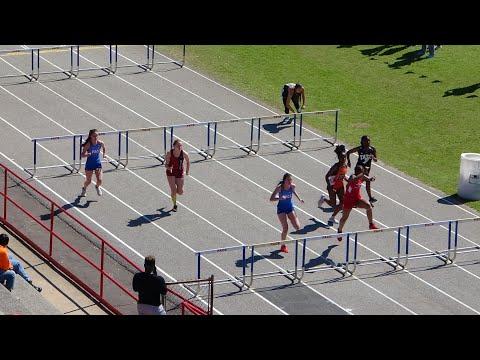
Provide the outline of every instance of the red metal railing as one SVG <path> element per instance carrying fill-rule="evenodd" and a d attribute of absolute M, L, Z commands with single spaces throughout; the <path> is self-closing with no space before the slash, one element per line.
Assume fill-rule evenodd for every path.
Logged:
<path fill-rule="evenodd" d="M 4 172 L 3 176 L 4 186 L 0 194 L 3 198 L 3 215 L 0 219 L 2 223 L 68 276 L 83 289 L 95 298 L 114 314 L 123 314 L 118 305 L 114 305 L 105 297 L 105 278 L 109 280 L 120 293 L 130 299 L 132 303 L 136 303 L 138 299 L 136 295 L 111 274 L 105 270 L 105 259 L 107 251 L 114 254 L 135 271 L 143 271 L 139 267 L 118 250 L 61 206 L 56 203 L 4 165 L 0 163 L 0 167 Z M 55 219 L 59 218 L 59 214 L 66 216 L 73 224 L 89 234 L 100 243 L 100 264 L 98 265 L 62 237 L 55 229 Z M 20 183 L 37 196 L 42 198 L 48 205 L 50 211 L 48 227 L 42 221 L 9 195 L 9 176 L 16 180 L 11 183 Z M 98 273 L 99 279 L 98 291 L 82 280 L 77 272 L 78 268 L 65 261 L 59 261 L 54 253 L 56 241 L 57 240 L 67 248 L 92 269 Z M 44 249 L 13 222 L 9 218 L 9 210 L 11 205 L 39 225 L 41 229 L 48 233 L 49 237 L 48 252 Z M 167 283 L 168 295 L 178 298 L 181 303 L 182 315 L 187 310 L 196 315 L 212 315 L 213 307 L 209 305 L 206 311 L 174 291 L 168 288 L 169 283 Z"/>

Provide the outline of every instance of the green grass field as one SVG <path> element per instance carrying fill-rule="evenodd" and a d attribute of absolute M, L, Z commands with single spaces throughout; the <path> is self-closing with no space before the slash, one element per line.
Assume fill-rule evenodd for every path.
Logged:
<path fill-rule="evenodd" d="M 456 194 L 461 152 L 480 152 L 480 77 L 478 61 L 480 57 L 480 46 L 461 46 L 447 45 L 438 50 L 434 58 L 413 56 L 420 46 L 391 45 L 303 46 L 187 46 L 187 65 L 196 69 L 262 103 L 274 108 L 279 112 L 283 109 L 279 95 L 280 86 L 288 82 L 301 82 L 306 88 L 306 111 L 341 108 L 339 135 L 339 141 L 347 143 L 350 147 L 357 144 L 361 135 L 369 134 L 382 161 L 450 195 Z M 480 211 L 480 201 L 467 203 L 472 207 Z M 313 127 L 325 131 L 321 124 L 309 123 Z M 171 51 L 172 48 L 159 47 L 160 51 Z"/>

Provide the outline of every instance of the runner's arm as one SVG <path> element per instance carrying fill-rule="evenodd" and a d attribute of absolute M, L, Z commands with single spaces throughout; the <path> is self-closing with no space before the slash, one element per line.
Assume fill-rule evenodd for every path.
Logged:
<path fill-rule="evenodd" d="M 174 166 L 168 166 L 168 165 L 170 162 L 171 152 L 168 152 L 166 156 L 165 162 L 165 166 L 167 170 L 171 172 L 173 167 Z"/>
<path fill-rule="evenodd" d="M 91 155 L 92 154 L 88 152 L 88 151 L 90 147 L 90 143 L 88 143 L 84 145 L 83 148 L 81 155 L 83 157 L 87 157 Z"/>
<path fill-rule="evenodd" d="M 329 170 L 325 176 L 326 184 L 327 182 L 327 187 L 331 186 L 330 185 L 329 179 L 328 178 L 334 174 L 337 170 L 335 169 L 337 166 L 336 164 L 332 166 Z"/>
<path fill-rule="evenodd" d="M 373 152 L 373 156 L 372 160 L 376 162 L 377 162 L 377 153 L 375 148 L 373 147 L 372 146 Z"/>
<path fill-rule="evenodd" d="M 305 108 L 305 90 L 303 90 L 301 94 L 302 100 L 302 105 L 301 107 L 302 109 Z"/>
<path fill-rule="evenodd" d="M 274 202 L 279 200 L 278 196 L 277 196 L 280 190 L 280 185 L 278 185 L 275 189 L 273 193 L 271 194 L 270 201 Z"/>
<path fill-rule="evenodd" d="M 360 147 L 355 147 L 355 148 L 348 150 L 346 154 L 347 160 L 347 166 L 351 168 L 350 154 L 358 151 Z"/>
<path fill-rule="evenodd" d="M 104 142 L 101 142 L 101 145 L 103 153 L 103 158 L 105 158 L 106 154 L 106 147 Z"/>
<path fill-rule="evenodd" d="M 296 188 L 293 184 L 292 186 L 292 190 L 294 194 L 301 203 L 304 203 L 304 200 L 300 198 L 296 191 Z"/>

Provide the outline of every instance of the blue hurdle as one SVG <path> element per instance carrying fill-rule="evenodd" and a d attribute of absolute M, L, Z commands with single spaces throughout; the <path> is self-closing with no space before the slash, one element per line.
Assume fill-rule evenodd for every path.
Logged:
<path fill-rule="evenodd" d="M 405 225 L 374 230 L 368 230 L 336 234 L 321 235 L 303 238 L 260 243 L 248 245 L 242 245 L 204 250 L 195 252 L 196 270 L 195 278 L 200 279 L 202 275 L 201 266 L 201 259 L 209 254 L 242 250 L 242 275 L 229 278 L 216 280 L 215 283 L 232 283 L 241 289 L 251 287 L 255 278 L 262 278 L 276 276 L 287 276 L 292 282 L 301 280 L 306 272 L 311 273 L 324 270 L 336 270 L 344 276 L 351 276 L 355 273 L 357 266 L 385 263 L 391 266 L 396 270 L 405 269 L 409 260 L 430 257 L 438 258 L 446 264 L 452 264 L 459 253 L 476 252 L 480 250 L 480 245 L 469 246 L 460 248 L 458 246 L 459 223 L 480 221 L 480 217 L 456 219 L 442 221 Z M 339 237 L 346 238 L 345 245 L 345 262 L 334 265 L 321 265 L 309 268 L 305 267 L 307 243 Z M 262 247 L 275 246 L 294 243 L 294 260 L 293 269 L 285 270 L 254 273 L 254 254 L 264 257 L 255 250 Z M 448 224 L 447 246 L 446 250 L 415 254 L 409 254 L 410 230 L 416 228 L 427 228 L 433 226 L 442 226 Z M 396 257 L 381 257 L 362 260 L 358 258 L 358 253 L 357 249 L 360 235 L 364 237 L 378 232 L 396 232 Z M 247 263 L 246 255 L 247 251 L 252 255 L 249 262 L 250 270 L 248 276 L 246 271 Z M 405 239 L 405 247 L 403 253 L 401 249 L 401 238 Z M 349 242 L 353 242 L 353 257 L 351 257 L 351 246 Z M 299 267 L 299 256 L 301 256 L 301 266 Z M 299 249 L 300 244 L 302 248 L 301 255 Z M 401 233 L 405 229 L 405 236 Z"/>

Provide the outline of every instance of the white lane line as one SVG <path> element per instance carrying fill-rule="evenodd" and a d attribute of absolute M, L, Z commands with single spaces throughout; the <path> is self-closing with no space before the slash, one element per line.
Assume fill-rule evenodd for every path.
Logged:
<path fill-rule="evenodd" d="M 159 74 L 152 71 L 152 74 L 166 81 L 188 93 L 196 97 L 214 107 L 235 118 L 239 119 L 240 117 L 208 100 L 199 95 Z M 374 188 L 371 188 L 374 192 L 384 197 L 398 205 L 405 208 L 410 211 L 430 221 L 435 221 L 403 204 L 397 201 L 382 193 Z M 319 163 L 323 165 L 328 168 L 331 166 L 314 157 L 300 150 L 297 151 L 301 153 L 308 157 L 314 161 Z M 266 131 L 262 129 L 260 129 L 263 133 L 279 141 L 283 140 Z M 479 244 L 459 234 L 459 236 L 474 245 L 478 246 Z M 133 60 L 121 54 L 118 55 L 124 58 L 129 61 L 133 63 Z M 444 229 L 448 230 L 444 225 L 440 225 Z M 249 126 L 251 124 L 244 123 Z M 256 130 L 258 128 L 255 126 Z M 357 156 L 357 154 L 353 154 Z"/>
<path fill-rule="evenodd" d="M 218 86 L 223 88 L 248 101 L 266 110 L 275 115 L 281 115 L 274 111 L 235 91 L 227 87 L 192 69 L 186 66 L 182 67 L 202 77 Z M 381 166 L 382 165 L 375 164 L 376 167 L 378 167 L 386 172 L 391 174 L 422 190 L 423 191 L 432 195 L 436 198 L 441 199 L 442 197 L 421 186 L 398 174 L 393 172 L 388 169 Z M 474 213 L 469 210 L 458 205 L 448 200 L 443 200 L 446 202 L 456 207 L 469 214 L 474 216 L 478 216 L 478 214 Z M 309 129 L 305 127 L 304 130 L 305 130 L 316 136 L 320 136 L 320 135 Z M 156 51 L 154 52 L 164 57 L 169 60 L 173 61 L 174 60 Z M 357 154 L 353 154 L 357 156 Z"/>
<path fill-rule="evenodd" d="M 111 196 L 132 211 L 139 215 L 150 223 L 194 253 L 195 253 L 195 250 L 169 232 L 153 222 L 131 206 L 119 198 L 102 186 L 105 193 Z M 113 236 L 114 238 L 143 259 L 143 256 L 119 238 L 94 221 L 92 218 L 82 212 L 82 211 L 75 207 L 75 210 L 83 215 L 92 222 L 98 225 L 109 234 Z M 283 314 L 288 315 L 285 311 L 281 309 L 270 301 L 251 289 L 247 289 L 266 302 L 270 305 L 278 310 Z M 204 259 L 209 263 L 235 281 L 235 277 L 227 272 L 217 265 L 208 259 Z M 2 117 L 0 115 L 0 119 L 4 122 L 26 137 L 30 140 L 32 138 L 11 124 Z M 70 165 L 68 163 L 40 144 L 37 144 L 42 148 L 66 165 Z M 55 192 L 52 192 L 55 194 L 66 203 L 70 203 Z M 41 181 L 36 178 L 34 179 L 46 187 Z M 85 175 L 80 173 L 83 178 Z M 169 274 L 168 277 L 173 279 Z M 168 274 L 162 271 L 162 273 Z"/>
<path fill-rule="evenodd" d="M 116 75 L 112 75 L 124 82 L 153 98 L 169 107 L 186 116 L 197 122 L 198 120 L 178 109 L 158 98 L 144 90 L 129 82 L 123 79 Z M 160 126 L 145 117 L 138 114 L 131 109 L 108 96 L 95 88 L 91 86 L 79 79 L 77 80 L 83 83 L 97 92 L 103 95 L 127 109 L 142 117 L 155 126 Z M 261 158 L 269 163 L 285 172 L 286 170 L 273 163 L 268 160 L 257 154 L 256 156 Z M 295 175 L 295 176 L 307 184 L 321 192 L 325 193 L 325 192 L 302 179 Z M 359 244 L 363 247 L 369 250 L 373 253 L 385 259 L 386 258 L 365 246 L 361 244 Z M 433 285 L 423 280 L 420 281 L 427 283 L 431 287 L 443 293 L 444 292 Z M 238 145 L 240 145 L 233 140 L 220 133 L 220 137 L 221 136 Z M 471 308 L 452 296 L 448 295 L 450 297 L 466 307 Z M 82 56 L 82 58 L 91 63 L 97 66 L 94 62 Z M 404 269 L 407 273 L 409 273 L 416 278 L 420 279 L 415 275 L 410 273 L 408 270 Z M 223 166 L 233 171 L 233 169 L 231 169 L 227 166 L 219 162 Z M 365 216 L 365 214 L 361 213 L 358 209 L 354 209 L 359 213 Z M 385 225 L 378 221 L 379 224 Z M 303 210 L 299 208 L 300 211 L 304 211 Z"/>

